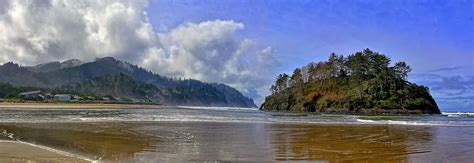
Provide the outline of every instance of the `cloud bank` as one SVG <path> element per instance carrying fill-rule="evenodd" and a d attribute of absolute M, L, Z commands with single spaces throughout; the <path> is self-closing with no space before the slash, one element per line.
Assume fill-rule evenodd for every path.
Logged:
<path fill-rule="evenodd" d="M 29 1 L 0 1 L 0 63 L 12 61 L 28 65 L 32 65 L 55 60 L 63 60 L 75 58 L 85 60 L 92 60 L 98 57 L 112 56 L 144 67 L 162 75 L 197 79 L 202 81 L 224 83 L 235 87 L 247 95 L 259 101 L 265 93 L 274 73 L 272 68 L 276 62 L 273 57 L 274 51 L 271 47 L 258 47 L 252 40 L 236 36 L 238 32 L 246 29 L 244 24 L 230 20 L 215 20 L 196 23 L 185 23 L 165 33 L 158 33 L 154 31 L 146 12 L 148 2 L 143 0 L 123 1 L 116 0 L 104 1 L 73 1 L 51 0 L 39 1 L 33 0 Z"/>

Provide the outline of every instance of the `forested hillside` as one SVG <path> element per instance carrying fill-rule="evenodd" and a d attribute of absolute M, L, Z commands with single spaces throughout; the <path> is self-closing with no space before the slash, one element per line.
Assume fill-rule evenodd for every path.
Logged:
<path fill-rule="evenodd" d="M 285 74 L 280 74 L 270 89 L 273 93 L 266 98 L 260 109 L 268 111 L 297 111 L 327 113 L 354 113 L 367 114 L 390 113 L 398 114 L 411 113 L 440 114 L 438 106 L 430 94 L 427 87 L 414 84 L 407 81 L 407 76 L 411 69 L 405 62 L 397 62 L 391 66 L 391 59 L 385 55 L 366 49 L 361 52 L 357 52 L 346 57 L 332 53 L 327 61 L 315 63 L 311 63 L 304 67 L 295 69 L 291 75 Z"/>
<path fill-rule="evenodd" d="M 162 76 L 146 70 L 140 67 L 110 57 L 96 59 L 94 62 L 83 63 L 78 60 L 70 60 L 63 62 L 52 62 L 30 67 L 21 66 L 15 63 L 10 62 L 0 66 L 0 83 L 8 83 L 17 88 L 22 88 L 26 86 L 40 88 L 44 88 L 44 90 L 53 90 L 59 93 L 90 94 L 94 94 L 104 96 L 111 96 L 119 98 L 131 98 L 166 104 L 181 105 L 220 106 L 251 107 L 256 107 L 252 99 L 244 96 L 240 92 L 233 88 L 223 84 L 207 83 L 191 79 L 178 79 Z"/>

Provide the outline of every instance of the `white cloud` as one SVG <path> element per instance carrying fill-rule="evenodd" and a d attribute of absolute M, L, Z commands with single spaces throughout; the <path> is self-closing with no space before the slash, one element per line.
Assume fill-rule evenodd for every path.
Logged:
<path fill-rule="evenodd" d="M 143 12 L 147 5 L 146 1 L 133 1 L 129 2 L 113 1 L 61 1 L 57 0 L 43 1 L 4 1 L 2 5 L 8 6 L 1 10 L 0 27 L 0 48 L 3 62 L 6 59 L 26 64 L 33 64 L 45 61 L 65 59 L 69 58 L 88 59 L 98 57 L 111 56 L 128 59 L 134 59 L 129 55 L 137 55 L 157 41 L 145 13 Z"/>
<path fill-rule="evenodd" d="M 266 48 L 262 50 L 254 50 L 252 41 L 235 37 L 236 32 L 245 28 L 243 24 L 232 21 L 215 20 L 203 22 L 197 24 L 189 23 L 182 25 L 167 33 L 159 34 L 159 39 L 162 46 L 160 49 L 153 49 L 143 56 L 143 60 L 142 65 L 153 70 L 157 70 L 165 75 L 191 78 L 211 82 L 226 83 L 242 91 L 248 95 L 255 97 L 257 89 L 266 89 L 271 81 L 267 79 L 265 74 L 272 74 L 273 54 L 274 51 L 270 48 Z"/>
<path fill-rule="evenodd" d="M 34 0 L 16 1 L 0 1 L 0 62 L 12 61 L 28 65 L 36 64 L 54 60 L 64 60 L 74 58 L 85 60 L 91 60 L 97 57 L 112 56 L 138 64 L 157 73 L 170 76 L 192 78 L 209 82 L 216 82 L 228 84 L 255 98 L 259 95 L 264 95 L 273 75 L 272 67 L 275 62 L 273 58 L 274 49 L 268 48 L 259 48 L 251 40 L 237 38 L 236 33 L 245 28 L 244 24 L 228 20 L 216 20 L 197 23 L 186 23 L 163 33 L 158 33 L 153 30 L 146 13 L 147 1 L 139 1 L 135 0 L 127 1 L 116 0 L 100 1 L 74 1 L 52 0 L 38 1 Z"/>

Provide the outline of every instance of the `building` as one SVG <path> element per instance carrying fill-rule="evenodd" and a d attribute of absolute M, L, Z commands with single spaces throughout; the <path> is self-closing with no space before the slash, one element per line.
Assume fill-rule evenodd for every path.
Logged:
<path fill-rule="evenodd" d="M 55 100 L 64 101 L 70 101 L 72 98 L 70 94 L 56 94 L 55 96 L 54 94 L 54 98 Z"/>
<path fill-rule="evenodd" d="M 48 99 L 52 99 L 55 97 L 50 93 L 44 93 L 44 96 L 45 100 Z"/>
<path fill-rule="evenodd" d="M 45 98 L 41 93 L 41 91 L 39 90 L 36 91 L 24 92 L 23 92 L 19 94 L 20 98 L 24 99 L 25 100 L 44 100 Z"/>
<path fill-rule="evenodd" d="M 73 95 L 71 96 L 73 101 L 76 101 L 83 100 L 83 98 L 77 95 Z"/>

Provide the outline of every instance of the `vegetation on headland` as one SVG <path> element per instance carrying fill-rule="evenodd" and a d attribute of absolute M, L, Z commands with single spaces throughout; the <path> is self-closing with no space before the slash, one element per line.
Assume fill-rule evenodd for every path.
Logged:
<path fill-rule="evenodd" d="M 326 113 L 357 114 L 440 114 L 440 111 L 435 101 L 430 94 L 427 87 L 414 84 L 407 81 L 407 76 L 411 69 L 405 62 L 398 62 L 390 66 L 391 59 L 383 54 L 371 51 L 370 49 L 366 49 L 361 52 L 357 52 L 346 57 L 332 53 L 327 61 L 315 63 L 311 63 L 304 67 L 295 69 L 292 75 L 284 74 L 280 74 L 270 89 L 272 94 L 266 97 L 265 101 L 259 109 L 267 111 L 293 111 Z"/>

